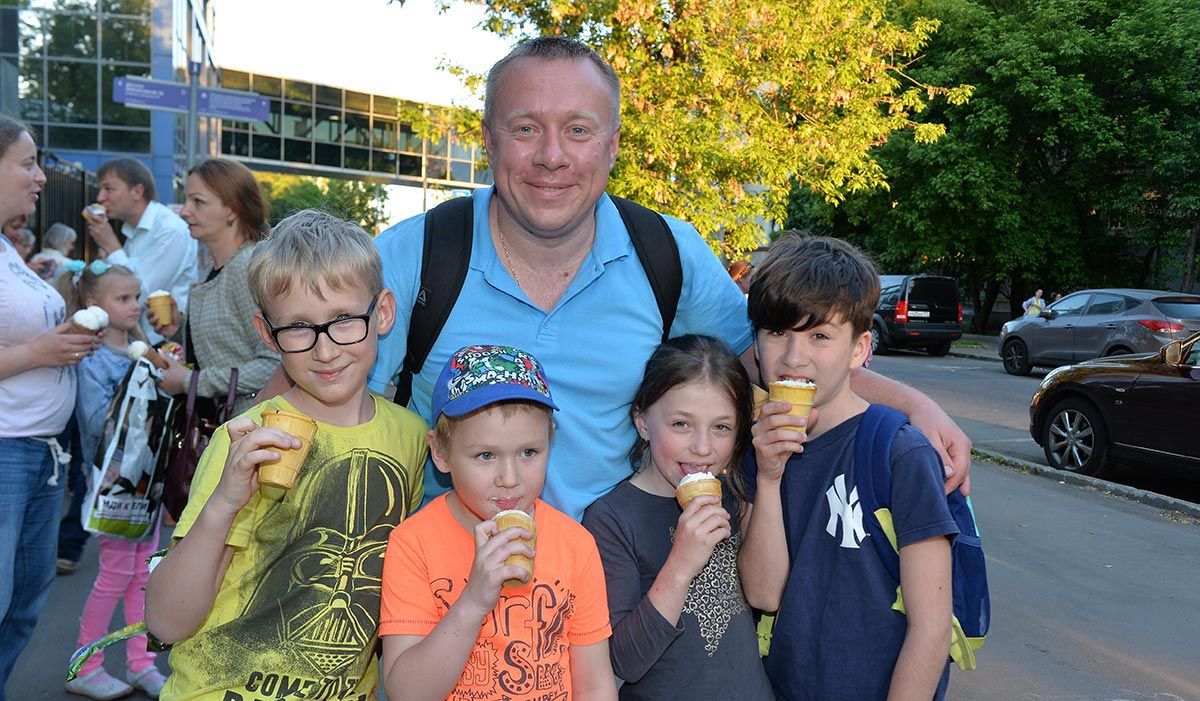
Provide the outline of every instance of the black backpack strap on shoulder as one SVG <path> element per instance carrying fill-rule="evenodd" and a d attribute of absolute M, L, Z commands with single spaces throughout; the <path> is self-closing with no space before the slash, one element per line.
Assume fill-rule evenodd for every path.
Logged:
<path fill-rule="evenodd" d="M 626 227 L 655 297 L 663 323 L 662 341 L 668 340 L 682 290 L 683 272 L 678 248 L 667 222 L 660 214 L 627 199 L 610 196 Z"/>
<path fill-rule="evenodd" d="M 409 325 L 405 359 L 398 378 L 394 402 L 406 407 L 411 397 L 413 377 L 420 373 L 431 350 L 447 320 L 462 289 L 469 265 L 473 235 L 473 213 L 474 201 L 472 197 L 460 197 L 445 202 L 426 212 L 419 292 L 413 306 Z"/>

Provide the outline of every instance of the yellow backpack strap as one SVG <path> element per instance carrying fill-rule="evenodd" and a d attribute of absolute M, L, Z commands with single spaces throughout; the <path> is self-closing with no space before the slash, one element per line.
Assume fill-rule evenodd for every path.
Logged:
<path fill-rule="evenodd" d="M 976 662 L 974 652 L 983 645 L 983 639 L 971 639 L 966 636 L 958 619 L 952 616 L 952 636 L 949 655 L 961 670 L 971 670 L 976 668 Z M 889 509 L 880 507 L 874 514 L 893 549 L 898 553 L 897 541 L 892 517 Z M 892 609 L 901 613 L 907 615 L 901 586 L 897 586 L 896 601 L 892 604 Z"/>

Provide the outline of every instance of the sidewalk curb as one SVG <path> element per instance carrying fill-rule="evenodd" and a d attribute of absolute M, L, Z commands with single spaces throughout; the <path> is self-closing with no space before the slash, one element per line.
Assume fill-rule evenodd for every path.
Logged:
<path fill-rule="evenodd" d="M 958 351 L 952 350 L 947 354 L 950 356 L 960 358 L 979 360 L 997 362 L 1002 362 L 1002 360 L 999 356 L 983 355 L 979 355 Z"/>
<path fill-rule="evenodd" d="M 1200 522 L 1200 505 L 1183 500 L 1072 472 L 1059 470 L 994 451 L 972 447 L 973 454 L 1006 467 L 1021 469 L 1031 474 L 1076 486 L 1085 487 L 1167 511 L 1183 514 Z"/>

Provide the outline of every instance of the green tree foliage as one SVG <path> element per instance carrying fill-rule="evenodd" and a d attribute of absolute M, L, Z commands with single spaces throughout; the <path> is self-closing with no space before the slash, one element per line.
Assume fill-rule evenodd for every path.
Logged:
<path fill-rule="evenodd" d="M 505 36 L 566 35 L 588 43 L 615 68 L 623 86 L 621 151 L 609 190 L 692 222 L 722 252 L 734 257 L 760 244 L 761 221 L 782 221 L 790 181 L 795 178 L 830 200 L 883 183 L 883 171 L 869 151 L 898 130 L 910 130 L 921 143 L 937 139 L 942 128 L 931 121 L 916 125 L 912 118 L 940 93 L 959 103 L 967 97 L 970 88 L 942 89 L 906 78 L 903 67 L 928 41 L 939 25 L 935 20 L 916 18 L 901 24 L 884 18 L 885 0 L 623 0 L 619 2 L 572 2 L 568 0 L 472 0 L 486 7 L 486 27 Z"/>
<path fill-rule="evenodd" d="M 384 209 L 388 194 L 384 186 L 367 182 L 256 172 L 255 176 L 259 183 L 260 189 L 270 208 L 272 225 L 298 211 L 305 209 L 320 209 L 357 223 L 372 235 L 379 232 L 386 223 Z"/>
<path fill-rule="evenodd" d="M 936 84 L 970 83 L 977 88 L 969 104 L 937 104 L 920 118 L 946 125 L 947 135 L 935 144 L 919 144 L 907 134 L 896 134 L 873 153 L 888 176 L 890 188 L 852 194 L 840 208 L 829 206 L 801 183 L 791 199 L 789 223 L 846 236 L 872 250 L 884 269 L 946 272 L 962 278 L 978 309 L 989 309 L 1004 281 L 1011 281 L 1010 298 L 1019 302 L 1033 286 L 1053 290 L 1105 285 L 1163 286 L 1194 268 L 1194 244 L 1200 218 L 1200 55 L 1193 32 L 1200 24 L 1200 5 L 1194 0 L 1046 0 L 1000 3 L 965 0 L 913 0 L 899 5 L 899 16 L 935 16 L 944 24 L 913 71 L 915 79 Z M 1190 262 L 1175 255 L 1192 241 Z"/>

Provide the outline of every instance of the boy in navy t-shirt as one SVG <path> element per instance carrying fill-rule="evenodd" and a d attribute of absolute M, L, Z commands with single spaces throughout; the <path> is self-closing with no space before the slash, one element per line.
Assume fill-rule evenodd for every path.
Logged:
<path fill-rule="evenodd" d="M 897 434 L 891 452 L 892 488 L 891 501 L 907 616 L 891 609 L 897 595 L 896 584 L 866 536 L 854 465 L 854 438 L 868 404 L 850 389 L 850 374 L 869 357 L 870 327 L 879 292 L 879 278 L 871 262 L 851 245 L 832 238 L 789 236 L 777 242 L 756 273 L 748 301 L 761 382 L 808 380 L 817 386 L 809 421 L 787 413 L 791 405 L 785 402 L 766 403 L 753 430 L 755 451 L 746 463 L 753 504 L 739 561 L 748 603 L 765 611 L 777 611 L 771 648 L 765 662 L 775 693 L 783 700 L 859 699 L 944 699 L 947 684 L 952 613 L 951 540 L 958 532 L 944 497 L 941 460 L 921 431 L 907 425 Z"/>

